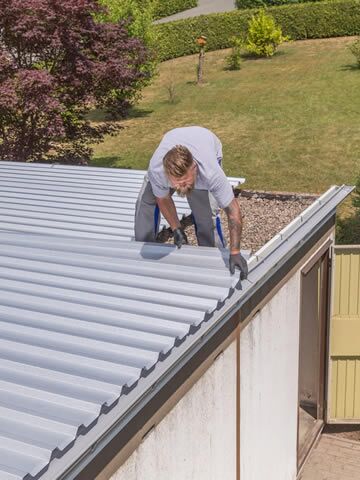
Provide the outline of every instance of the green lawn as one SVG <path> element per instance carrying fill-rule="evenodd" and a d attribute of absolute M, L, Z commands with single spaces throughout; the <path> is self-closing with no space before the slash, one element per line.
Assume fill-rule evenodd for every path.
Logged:
<path fill-rule="evenodd" d="M 165 132 L 174 127 L 198 124 L 212 129 L 224 143 L 224 167 L 228 175 L 246 176 L 248 188 L 289 191 L 322 192 L 332 184 L 353 183 L 360 170 L 360 70 L 355 67 L 355 59 L 346 48 L 353 38 L 336 38 L 319 40 L 295 42 L 282 46 L 278 54 L 271 59 L 248 59 L 244 61 L 242 70 L 233 72 L 224 70 L 224 59 L 229 51 L 219 51 L 206 54 L 205 78 L 206 84 L 200 87 L 194 84 L 197 56 L 192 56 L 169 61 L 160 65 L 159 74 L 151 86 L 144 91 L 143 99 L 135 110 L 132 117 L 121 124 L 125 127 L 116 137 L 110 137 L 102 144 L 95 147 L 93 165 L 132 168 L 146 168 L 151 155 Z M 167 89 L 173 83 L 178 102 L 170 103 Z M 94 113 L 93 120 L 100 119 Z"/>

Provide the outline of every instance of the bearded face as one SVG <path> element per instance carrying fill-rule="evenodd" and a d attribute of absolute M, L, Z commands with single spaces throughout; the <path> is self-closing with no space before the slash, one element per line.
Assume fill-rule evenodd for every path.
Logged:
<path fill-rule="evenodd" d="M 185 197 L 191 193 L 194 188 L 194 184 L 195 186 L 194 182 L 193 184 L 184 186 L 179 186 L 175 188 L 176 193 L 181 197 Z"/>
<path fill-rule="evenodd" d="M 195 162 L 193 165 L 185 175 L 181 177 L 175 177 L 169 175 L 169 179 L 172 186 L 180 197 L 184 197 L 190 194 L 195 187 L 197 168 Z"/>

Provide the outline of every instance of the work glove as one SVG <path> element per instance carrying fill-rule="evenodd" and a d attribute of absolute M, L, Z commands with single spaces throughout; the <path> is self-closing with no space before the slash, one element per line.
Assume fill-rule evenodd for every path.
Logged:
<path fill-rule="evenodd" d="M 182 245 L 184 245 L 188 244 L 188 240 L 186 235 L 183 229 L 181 228 L 175 228 L 177 229 L 173 230 L 174 240 L 174 244 L 180 249 Z"/>
<path fill-rule="evenodd" d="M 231 274 L 235 274 L 235 268 L 237 267 L 240 271 L 240 279 L 243 280 L 247 278 L 248 272 L 248 267 L 247 262 L 243 256 L 242 257 L 241 253 L 236 253 L 238 254 L 230 254 L 229 265 L 229 269 Z"/>

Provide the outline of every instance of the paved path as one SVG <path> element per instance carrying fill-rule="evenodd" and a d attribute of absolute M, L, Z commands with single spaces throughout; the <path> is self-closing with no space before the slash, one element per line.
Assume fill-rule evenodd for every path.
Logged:
<path fill-rule="evenodd" d="M 198 16 L 204 14 L 214 13 L 219 12 L 224 12 L 233 10 L 236 8 L 233 0 L 199 0 L 197 7 L 187 10 L 159 20 L 154 23 L 163 23 L 171 21 L 176 20 Z"/>
<path fill-rule="evenodd" d="M 331 435 L 324 434 L 312 452 L 304 467 L 303 471 L 300 475 L 299 480 L 360 480 L 360 442 L 350 440 Z"/>

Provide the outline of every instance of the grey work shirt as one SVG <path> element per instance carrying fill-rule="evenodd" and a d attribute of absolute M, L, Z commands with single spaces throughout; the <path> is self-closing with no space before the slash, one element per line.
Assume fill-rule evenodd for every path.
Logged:
<path fill-rule="evenodd" d="M 167 152 L 177 145 L 181 145 L 187 147 L 191 153 L 196 163 L 198 168 L 195 186 L 194 188 L 198 190 L 207 190 L 212 193 L 220 208 L 224 208 L 228 207 L 234 197 L 233 190 L 224 173 L 221 166 L 222 156 L 222 144 L 215 134 L 205 128 L 197 126 L 177 128 L 166 133 L 158 147 L 151 158 L 148 171 L 148 176 L 154 195 L 159 198 L 163 198 L 168 195 L 171 185 L 165 173 L 163 165 L 163 159 Z"/>

